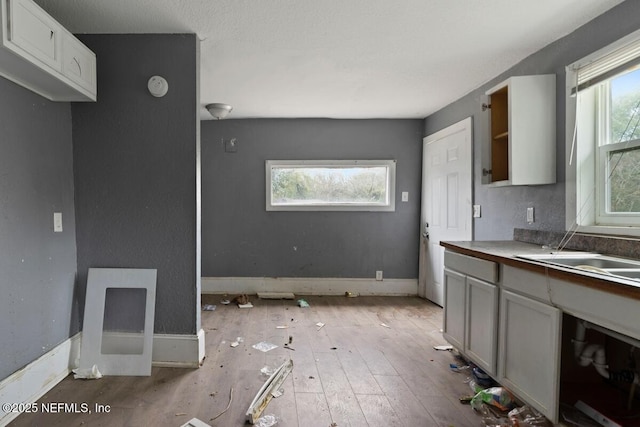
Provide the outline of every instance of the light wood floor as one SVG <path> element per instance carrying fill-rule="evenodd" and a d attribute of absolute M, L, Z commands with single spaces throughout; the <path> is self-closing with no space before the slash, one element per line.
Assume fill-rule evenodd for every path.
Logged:
<path fill-rule="evenodd" d="M 219 304 L 219 296 L 204 296 L 203 301 L 218 305 L 215 311 L 202 313 L 202 324 L 206 334 L 206 359 L 200 369 L 154 368 L 151 377 L 107 377 L 94 381 L 73 380 L 70 375 L 42 398 L 40 402 L 84 403 L 110 405 L 110 414 L 23 414 L 10 425 L 19 426 L 179 426 L 194 417 L 214 426 L 243 426 L 247 408 L 266 378 L 260 371 L 265 366 L 276 367 L 291 357 L 295 366 L 283 385 L 284 395 L 272 400 L 264 413 L 278 416 L 278 427 L 328 427 L 334 423 L 339 427 L 354 426 L 449 426 L 461 427 L 481 425 L 481 420 L 469 406 L 458 403 L 459 396 L 471 394 L 464 375 L 451 372 L 448 364 L 455 362 L 452 352 L 434 350 L 432 346 L 446 344 L 441 335 L 442 309 L 424 300 L 413 297 L 302 297 L 310 303 L 310 308 L 301 308 L 293 301 L 251 299 L 255 308 L 245 309 Z M 280 346 L 265 353 L 251 347 L 262 340 Z M 228 411 L 211 422 L 228 405 L 231 386 L 234 398 Z M 229 344 L 240 336 L 245 341 L 233 349 Z M 283 348 L 290 335 L 293 339 L 291 351 Z M 316 325 L 317 321 L 326 324 L 320 330 Z M 288 329 L 276 329 L 285 324 Z"/>

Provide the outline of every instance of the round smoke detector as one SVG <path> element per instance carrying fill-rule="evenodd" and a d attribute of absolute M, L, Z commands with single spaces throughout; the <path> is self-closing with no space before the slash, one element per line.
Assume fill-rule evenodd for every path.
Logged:
<path fill-rule="evenodd" d="M 163 77 L 155 75 L 150 78 L 148 82 L 148 89 L 151 94 L 156 97 L 161 97 L 165 96 L 168 91 L 168 83 Z"/>

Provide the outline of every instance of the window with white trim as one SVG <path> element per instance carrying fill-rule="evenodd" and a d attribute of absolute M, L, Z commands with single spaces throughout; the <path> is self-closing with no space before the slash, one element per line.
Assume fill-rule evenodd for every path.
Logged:
<path fill-rule="evenodd" d="M 640 234 L 640 32 L 637 32 L 569 66 L 567 70 L 567 139 L 568 143 L 567 190 L 567 229 L 615 234 Z"/>
<path fill-rule="evenodd" d="M 395 180 L 396 160 L 266 160 L 266 211 L 395 211 Z"/>

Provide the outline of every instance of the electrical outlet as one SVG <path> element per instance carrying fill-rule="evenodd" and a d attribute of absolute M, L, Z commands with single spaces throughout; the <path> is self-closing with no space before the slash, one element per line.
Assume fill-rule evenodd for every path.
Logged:
<path fill-rule="evenodd" d="M 409 198 L 409 193 L 405 191 L 403 191 L 401 197 L 402 202 L 408 202 Z"/>
<path fill-rule="evenodd" d="M 382 281 L 383 279 L 383 272 L 382 270 L 378 270 L 377 272 L 376 270 L 376 280 L 378 281 Z"/>
<path fill-rule="evenodd" d="M 60 212 L 54 212 L 53 217 L 53 224 L 54 232 L 61 232 L 63 231 L 62 218 L 62 213 Z"/>
<path fill-rule="evenodd" d="M 532 224 L 534 221 L 534 207 L 528 207 L 527 210 L 526 215 L 527 223 Z"/>
<path fill-rule="evenodd" d="M 481 216 L 481 205 L 473 205 L 473 218 L 480 218 Z"/>

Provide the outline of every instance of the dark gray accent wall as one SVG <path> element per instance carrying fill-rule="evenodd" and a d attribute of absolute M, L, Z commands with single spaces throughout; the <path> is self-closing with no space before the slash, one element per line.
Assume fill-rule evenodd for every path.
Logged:
<path fill-rule="evenodd" d="M 2 294 L 0 304 L 0 380 L 49 351 L 79 330 L 77 311 L 73 309 L 73 301 L 76 270 L 76 256 L 71 114 L 69 103 L 53 103 L 5 79 L 0 77 L 0 289 Z M 63 212 L 63 233 L 53 233 L 53 212 Z"/>
<path fill-rule="evenodd" d="M 383 270 L 386 278 L 417 278 L 418 272 L 422 128 L 422 120 L 341 120 L 319 119 L 247 119 L 245 120 L 202 121 L 202 213 L 203 277 L 328 277 L 351 278 L 375 277 L 375 270 Z M 277 212 L 265 210 L 265 160 L 344 159 L 397 159 L 396 212 Z M 225 153 L 223 140 L 237 139 L 237 153 Z M 409 191 L 409 202 L 400 202 L 401 191 Z"/>
<path fill-rule="evenodd" d="M 79 38 L 97 54 L 98 102 L 91 104 L 74 104 L 72 108 L 77 222 L 78 274 L 83 299 L 88 269 L 92 267 L 143 268 L 158 269 L 155 318 L 155 333 L 194 334 L 197 327 L 197 230 L 196 183 L 198 155 L 197 146 L 197 39 L 195 35 L 139 35 L 84 35 Z M 168 81 L 169 91 L 165 97 L 155 98 L 147 91 L 147 80 L 154 75 L 161 75 Z"/>
<path fill-rule="evenodd" d="M 429 135 L 469 116 L 474 117 L 474 204 L 482 205 L 482 218 L 474 219 L 475 240 L 512 239 L 514 228 L 535 229 L 549 231 L 560 231 L 565 229 L 565 164 L 567 160 L 565 154 L 565 67 L 595 51 L 640 28 L 640 1 L 627 0 L 568 35 L 547 46 L 481 87 L 426 118 L 424 122 L 424 136 Z M 481 103 L 486 102 L 485 91 L 513 75 L 547 74 L 556 73 L 557 98 L 556 102 L 557 120 L 557 183 L 553 185 L 505 187 L 492 188 L 482 184 L 482 157 L 488 155 L 488 113 L 481 111 Z M 526 209 L 529 205 L 535 208 L 535 223 L 530 225 L 526 221 Z"/>

